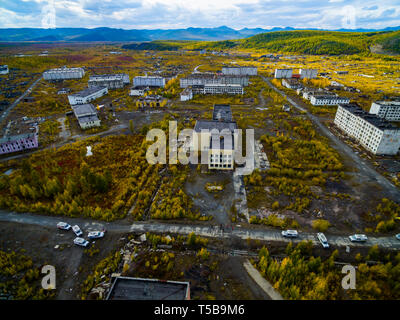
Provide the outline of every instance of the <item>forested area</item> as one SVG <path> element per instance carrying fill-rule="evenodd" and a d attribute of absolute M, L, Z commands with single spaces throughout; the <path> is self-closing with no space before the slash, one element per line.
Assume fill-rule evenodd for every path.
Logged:
<path fill-rule="evenodd" d="M 35 267 L 31 258 L 23 254 L 23 252 L 7 252 L 0 250 L 0 296 L 5 297 L 9 299 L 20 300 L 32 299 L 35 300 L 52 298 L 54 295 L 51 290 L 44 290 L 41 286 L 41 282 L 42 276 L 39 269 Z"/>
<path fill-rule="evenodd" d="M 259 252 L 259 260 L 254 264 L 263 276 L 280 292 L 284 299 L 299 300 L 331 300 L 352 299 L 357 300 L 378 299 L 387 300 L 400 298 L 400 253 L 396 252 L 385 254 L 375 246 L 371 248 L 368 254 L 364 257 L 357 255 L 356 278 L 356 289 L 344 290 L 341 285 L 342 279 L 345 275 L 341 273 L 342 265 L 335 265 L 338 255 L 338 250 L 334 251 L 330 257 L 326 259 L 314 256 L 312 252 L 313 247 L 312 242 L 301 241 L 295 248 L 291 242 L 286 249 L 286 257 L 280 261 L 273 258 L 265 246 Z M 371 264 L 366 261 L 382 261 Z"/>
<path fill-rule="evenodd" d="M 146 159 L 147 146 L 151 143 L 146 142 L 143 135 L 121 135 L 102 138 L 94 137 L 64 146 L 56 150 L 52 149 L 37 152 L 27 159 L 20 161 L 11 161 L 8 165 L 14 169 L 11 175 L 7 176 L 3 174 L 0 178 L 0 207 L 22 212 L 29 212 L 76 217 L 80 216 L 109 221 L 126 217 L 129 211 L 132 218 L 137 220 L 147 218 L 145 214 L 150 208 L 150 216 L 159 219 L 168 219 L 188 217 L 192 219 L 199 219 L 200 215 L 191 211 L 191 200 L 181 188 L 188 172 L 183 167 L 159 165 L 149 165 Z M 92 156 L 86 156 L 86 146 L 92 146 Z M 154 197 L 154 205 L 151 205 Z"/>

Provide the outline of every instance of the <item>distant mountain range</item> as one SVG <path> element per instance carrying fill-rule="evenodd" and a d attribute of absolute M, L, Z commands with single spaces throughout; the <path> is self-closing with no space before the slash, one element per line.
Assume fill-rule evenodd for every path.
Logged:
<path fill-rule="evenodd" d="M 86 28 L 58 28 L 52 29 L 30 28 L 14 28 L 0 29 L 0 41 L 5 42 L 39 41 L 46 42 L 61 42 L 65 41 L 69 42 L 76 41 L 80 42 L 93 41 L 138 42 L 160 40 L 187 40 L 210 41 L 241 39 L 264 33 L 280 31 L 307 30 L 335 31 L 350 32 L 362 32 L 393 31 L 400 30 L 400 27 L 391 27 L 379 30 L 371 29 L 357 29 L 351 30 L 347 29 L 333 30 L 311 29 L 296 29 L 291 27 L 266 29 L 258 28 L 245 28 L 237 30 L 224 26 L 213 28 L 197 28 L 175 29 L 135 29 L 129 30 L 103 27 L 90 29 Z"/>

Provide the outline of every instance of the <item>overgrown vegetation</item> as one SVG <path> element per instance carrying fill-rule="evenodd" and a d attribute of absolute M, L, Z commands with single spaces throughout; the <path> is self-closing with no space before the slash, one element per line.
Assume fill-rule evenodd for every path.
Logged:
<path fill-rule="evenodd" d="M 366 300 L 371 299 L 395 300 L 400 298 L 400 253 L 394 252 L 383 257 L 376 247 L 371 248 L 369 255 L 364 259 L 359 254 L 356 278 L 356 289 L 344 290 L 341 285 L 342 278 L 341 265 L 337 266 L 335 262 L 338 256 L 338 250 L 334 251 L 328 259 L 323 260 L 320 256 L 316 257 L 312 255 L 312 243 L 303 241 L 295 247 L 290 243 L 285 251 L 287 255 L 283 260 L 279 261 L 270 256 L 268 249 L 264 247 L 259 251 L 259 260 L 255 265 L 264 277 L 269 280 L 285 299 L 298 300 L 302 299 L 311 300 L 362 299 Z M 372 258 L 382 258 L 382 262 L 372 265 L 367 265 L 365 261 Z"/>

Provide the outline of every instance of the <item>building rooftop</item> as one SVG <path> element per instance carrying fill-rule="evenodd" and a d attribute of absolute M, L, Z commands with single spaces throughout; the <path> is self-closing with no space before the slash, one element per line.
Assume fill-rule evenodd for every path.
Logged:
<path fill-rule="evenodd" d="M 162 280 L 125 277 L 116 277 L 108 294 L 107 300 L 186 300 L 190 299 L 190 286 L 189 282 L 166 281 Z"/>
<path fill-rule="evenodd" d="M 95 107 L 91 104 L 83 104 L 79 105 L 76 105 L 72 106 L 74 113 L 77 118 L 86 116 L 97 115 L 97 113 Z"/>
<path fill-rule="evenodd" d="M 379 105 L 394 106 L 399 106 L 400 108 L 400 101 L 375 101 L 375 103 Z"/>
<path fill-rule="evenodd" d="M 97 80 L 101 79 L 101 80 L 105 79 L 110 80 L 117 79 L 119 80 L 124 78 L 127 74 L 120 73 L 118 74 L 108 74 L 92 75 L 89 77 L 89 81 L 92 80 Z"/>
<path fill-rule="evenodd" d="M 206 86 L 211 87 L 209 86 L 218 87 L 236 87 L 240 88 L 243 86 L 239 84 L 228 84 L 212 83 L 207 83 L 203 86 Z"/>
<path fill-rule="evenodd" d="M 92 86 L 94 87 L 87 88 L 83 90 L 73 94 L 70 96 L 81 97 L 85 97 L 95 93 L 107 87 L 101 86 Z"/>
<path fill-rule="evenodd" d="M 4 137 L 0 138 L 0 144 L 2 144 L 8 142 L 17 141 L 25 139 L 33 138 L 38 133 L 23 133 L 23 134 L 3 136 Z"/>
<path fill-rule="evenodd" d="M 382 130 L 400 130 L 400 128 L 394 126 L 389 122 L 385 120 L 382 118 L 380 118 L 373 114 L 368 113 L 356 104 L 340 104 L 339 106 L 345 109 L 355 115 L 363 119 L 371 124 L 376 127 Z"/>
<path fill-rule="evenodd" d="M 224 104 L 215 104 L 214 106 L 213 113 L 212 118 L 213 116 L 213 120 L 222 121 L 232 121 L 233 117 L 232 118 L 232 113 L 230 105 Z"/>
<path fill-rule="evenodd" d="M 197 120 L 194 128 L 195 132 L 201 132 L 201 130 L 207 130 L 212 131 L 210 130 L 216 129 L 220 131 L 220 132 L 224 129 L 229 129 L 232 133 L 236 128 L 237 130 L 237 123 L 234 121 L 227 121 L 221 122 L 223 121 L 207 120 Z"/>
<path fill-rule="evenodd" d="M 84 116 L 77 117 L 78 122 L 81 124 L 86 124 L 84 123 L 99 121 L 99 119 L 97 115 L 96 113 L 96 115 L 92 115 Z"/>

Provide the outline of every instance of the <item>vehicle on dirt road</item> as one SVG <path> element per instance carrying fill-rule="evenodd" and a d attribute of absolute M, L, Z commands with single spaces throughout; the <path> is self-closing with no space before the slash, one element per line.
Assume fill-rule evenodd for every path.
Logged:
<path fill-rule="evenodd" d="M 77 237 L 80 237 L 83 233 L 79 226 L 78 225 L 74 225 L 72 228 L 73 232 L 75 233 Z"/>
<path fill-rule="evenodd" d="M 327 240 L 324 234 L 322 233 L 317 233 L 317 237 L 321 244 L 322 244 L 323 248 L 329 248 L 329 245 Z"/>
<path fill-rule="evenodd" d="M 85 240 L 84 238 L 78 237 L 76 238 L 75 238 L 73 242 L 74 242 L 75 245 L 86 247 L 89 245 L 89 241 Z"/>
<path fill-rule="evenodd" d="M 93 231 L 88 233 L 88 238 L 90 239 L 94 239 L 103 238 L 105 234 L 104 233 L 103 231 Z"/>
<path fill-rule="evenodd" d="M 363 234 L 356 234 L 349 236 L 350 241 L 355 242 L 364 242 L 368 240 L 367 236 Z"/>
<path fill-rule="evenodd" d="M 282 236 L 288 238 L 297 238 L 298 236 L 298 232 L 295 230 L 285 230 L 281 232 Z"/>
<path fill-rule="evenodd" d="M 69 230 L 71 229 L 71 225 L 67 224 L 69 223 L 64 222 L 61 222 L 57 223 L 57 228 L 61 230 Z"/>

